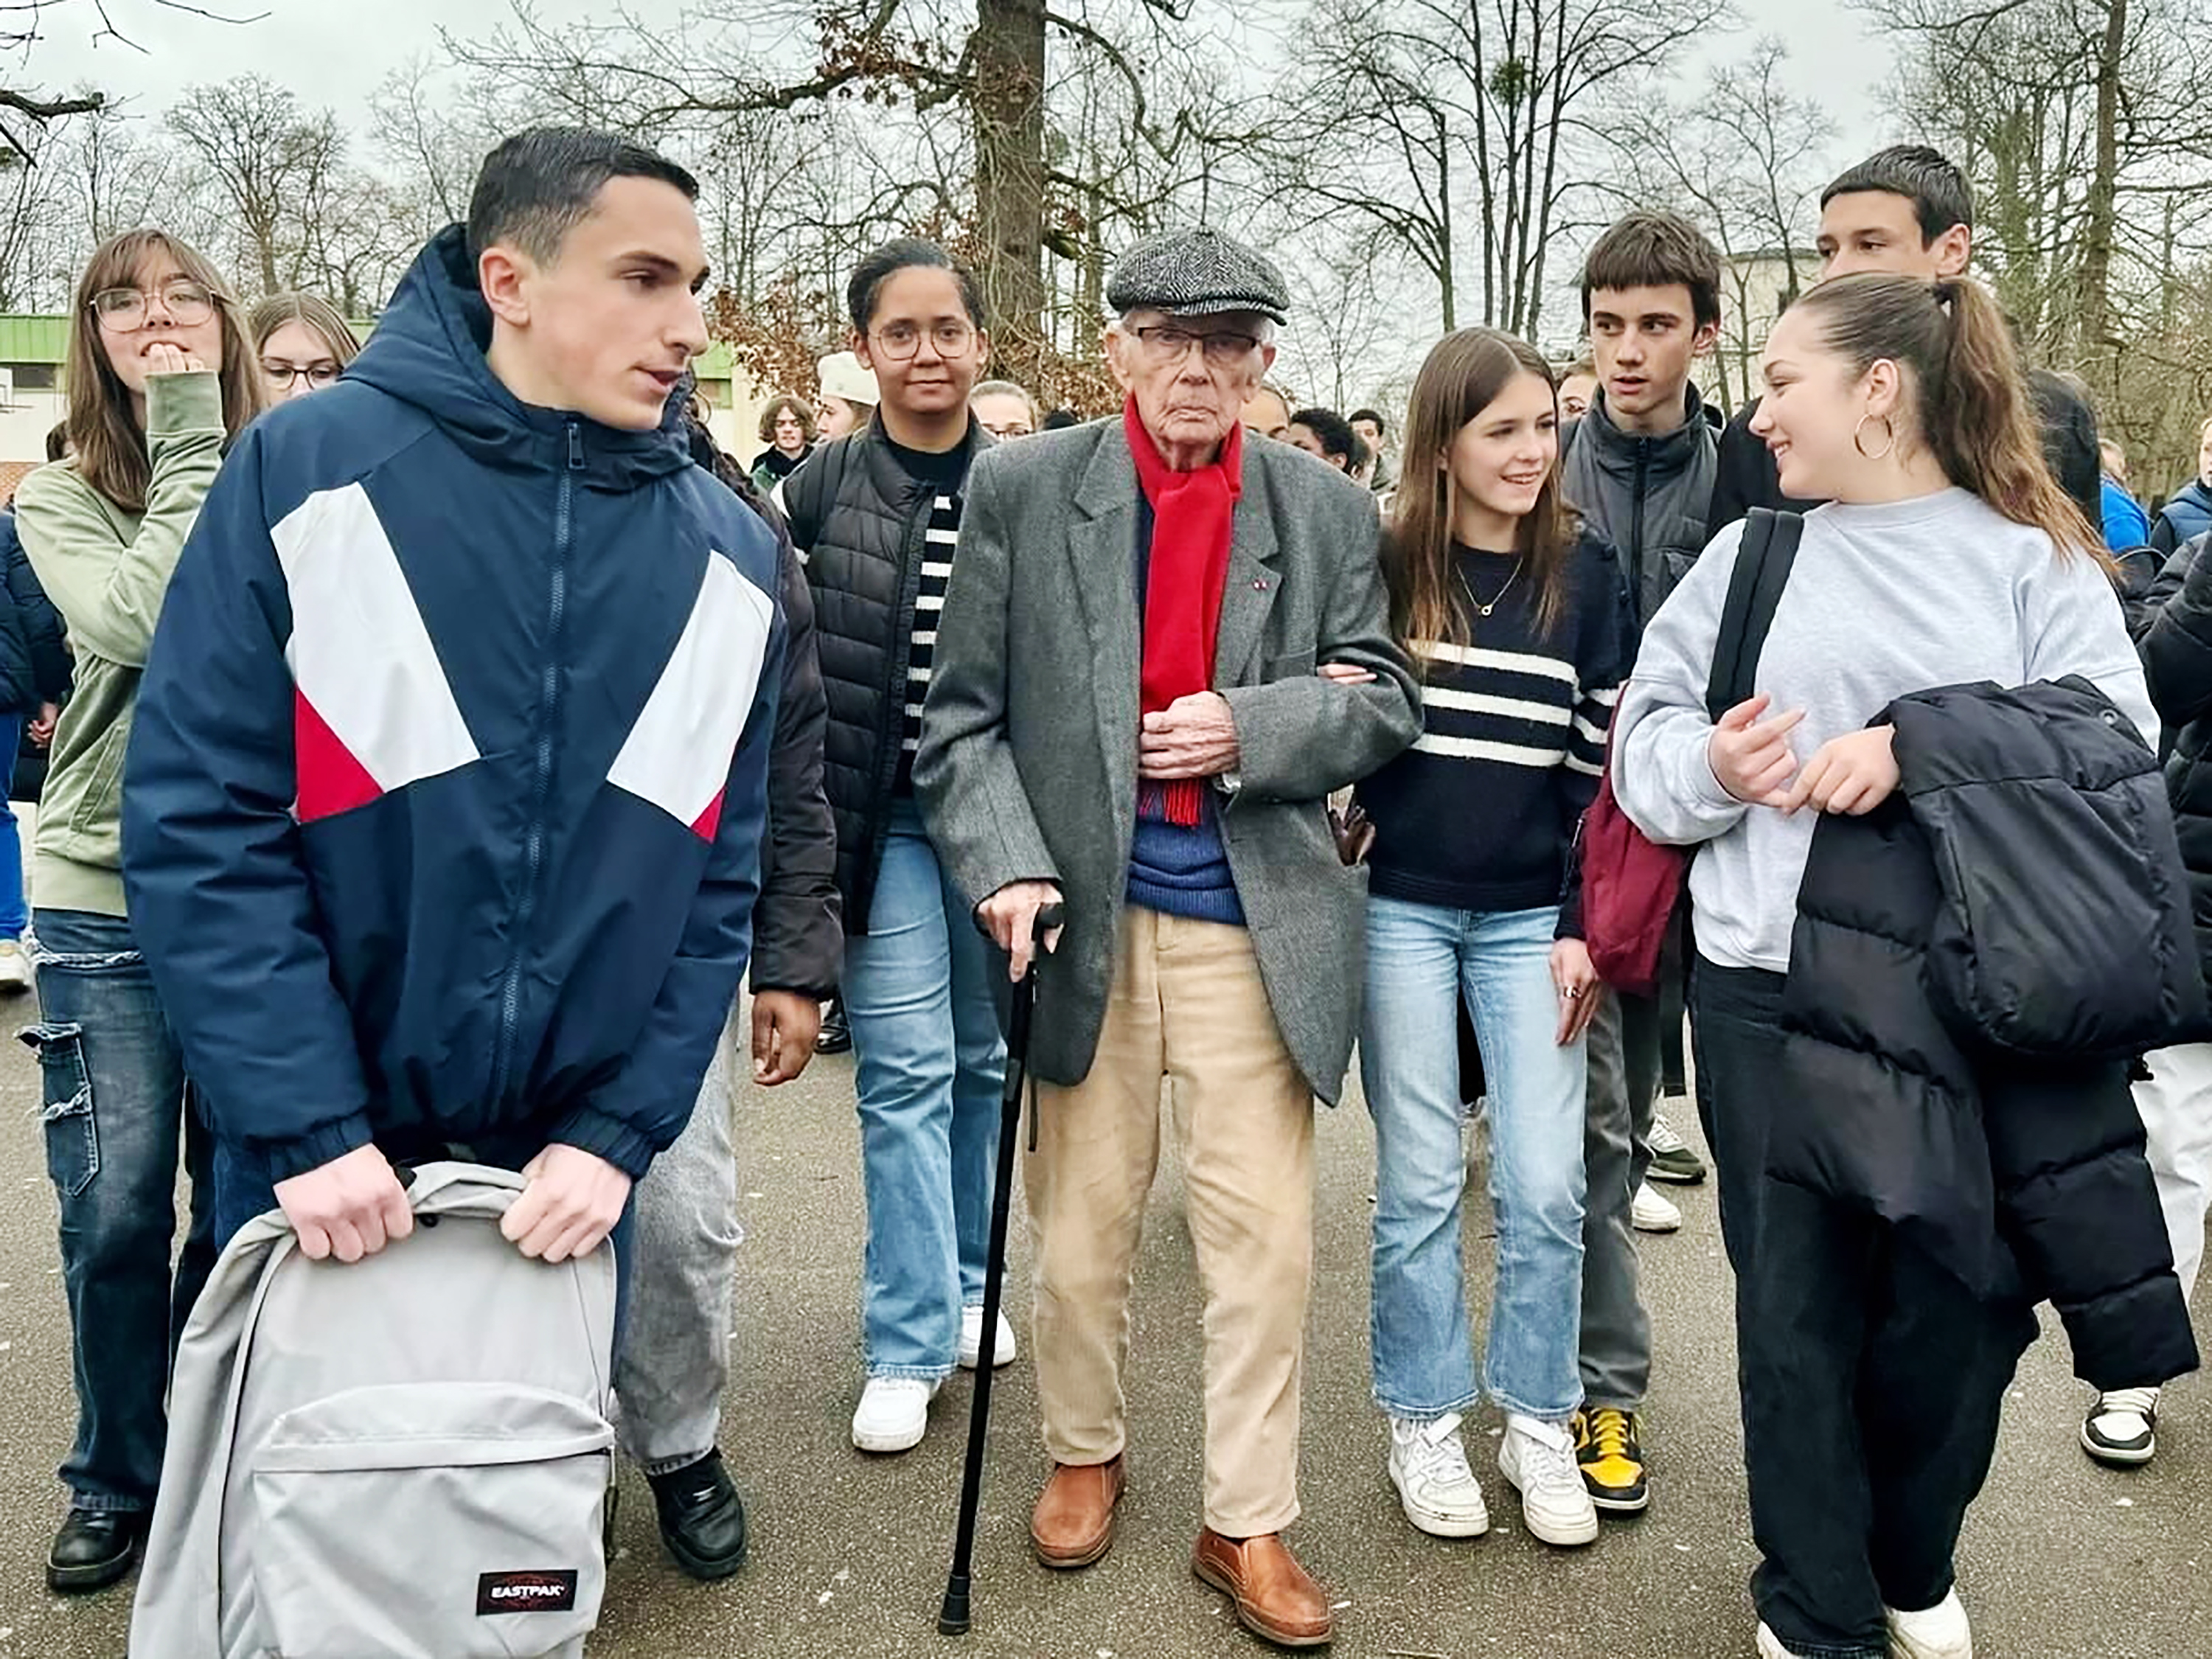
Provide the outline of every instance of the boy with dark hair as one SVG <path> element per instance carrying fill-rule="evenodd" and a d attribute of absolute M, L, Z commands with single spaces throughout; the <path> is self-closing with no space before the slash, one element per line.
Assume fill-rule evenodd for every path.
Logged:
<path fill-rule="evenodd" d="M 1938 152 L 1924 146 L 1900 145 L 1884 149 L 1842 173 L 1823 191 L 1818 240 L 1822 279 L 1864 271 L 1919 276 L 1932 281 L 1964 275 L 1971 260 L 1973 220 L 1972 189 L 1961 170 Z M 2051 471 L 2093 526 L 2101 523 L 2101 478 L 2094 415 L 2057 375 L 2031 369 L 2028 377 L 2042 422 L 2044 451 Z M 1817 503 L 1791 500 L 1780 490 L 1775 460 L 1749 426 L 1759 403 L 1753 398 L 1737 411 L 1721 437 L 1718 474 L 1707 526 L 1709 538 L 1757 506 L 1806 511 Z"/>
<path fill-rule="evenodd" d="M 656 154 L 605 133 L 545 127 L 507 140 L 483 164 L 468 217 L 428 244 L 343 383 L 256 422 L 226 459 L 170 586 L 139 702 L 123 801 L 125 885 L 148 963 L 215 1132 L 218 1236 L 281 1206 L 310 1258 L 356 1261 L 412 1231 L 398 1163 L 460 1155 L 520 1170 L 528 1181 L 501 1225 L 524 1254 L 556 1262 L 594 1249 L 623 1220 L 633 1183 L 685 1126 L 747 964 L 784 639 L 774 538 L 688 455 L 676 402 L 707 339 L 696 295 L 707 275 L 690 175 Z"/>
<path fill-rule="evenodd" d="M 1348 475 L 1355 471 L 1360 463 L 1362 443 L 1351 423 L 1334 410 L 1311 406 L 1291 413 L 1287 435 L 1288 441 Z"/>
<path fill-rule="evenodd" d="M 1589 529 L 1618 551 L 1640 631 L 1701 553 L 1716 466 L 1716 432 L 1690 374 L 1695 360 L 1711 348 L 1722 325 L 1720 255 L 1694 227 L 1671 212 L 1634 211 L 1609 228 L 1590 248 L 1580 286 L 1598 385 L 1583 419 L 1563 437 L 1562 489 Z M 1664 1024 L 1662 1000 L 1615 994 L 1607 997 L 1589 1032 L 1581 1368 L 1585 1404 L 1573 1423 L 1578 1462 L 1593 1502 L 1607 1513 L 1638 1513 L 1650 1501 L 1639 1436 L 1650 1366 L 1650 1322 L 1641 1301 L 1634 1224 L 1638 1197 L 1652 1167 Z M 1664 1132 L 1675 1179 L 1702 1180 L 1704 1166 L 1669 1129 Z"/>
<path fill-rule="evenodd" d="M 1367 478 L 1370 490 L 1378 495 L 1388 494 L 1395 481 L 1385 453 L 1387 425 L 1381 413 L 1370 406 L 1353 410 L 1348 418 L 1353 431 L 1366 446 L 1371 459 Z"/>

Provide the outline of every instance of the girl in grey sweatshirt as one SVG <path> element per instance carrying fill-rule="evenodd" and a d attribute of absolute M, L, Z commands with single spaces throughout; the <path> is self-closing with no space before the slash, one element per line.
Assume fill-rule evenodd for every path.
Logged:
<path fill-rule="evenodd" d="M 1822 284 L 1790 309 L 1770 337 L 1755 430 L 1774 453 L 1787 495 L 1832 501 L 1811 513 L 1756 669 L 1757 696 L 1712 722 L 1705 690 L 1742 526 L 1724 530 L 1650 624 L 1614 731 L 1614 790 L 1629 817 L 1656 842 L 1702 847 L 1689 878 L 1697 959 L 1692 992 L 1700 1110 L 1720 1177 L 1723 1237 L 1738 1281 L 1737 1328 L 1753 1525 L 1764 1559 L 1753 1580 L 1761 1659 L 1972 1659 L 1972 1631 L 1952 1584 L 1952 1559 L 1966 1507 L 1988 1474 L 2004 1389 L 2036 1324 L 2024 1304 L 1984 1302 L 1869 1215 L 1765 1176 L 1769 1126 L 1823 1103 L 1781 1096 L 1772 1080 L 1798 891 L 1819 811 L 1871 812 L 1898 787 L 1891 728 L 1867 724 L 1897 696 L 1940 685 L 1986 680 L 2009 686 L 2080 674 L 2094 683 L 2155 743 L 2156 720 L 2094 533 L 2044 466 L 2021 368 L 1996 305 L 1971 283 L 1859 275 Z"/>

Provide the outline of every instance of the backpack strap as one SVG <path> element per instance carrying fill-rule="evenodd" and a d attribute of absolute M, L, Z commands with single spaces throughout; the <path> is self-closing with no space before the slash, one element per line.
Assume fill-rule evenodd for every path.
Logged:
<path fill-rule="evenodd" d="M 1728 710 L 1754 696 L 1757 665 L 1802 538 L 1804 520 L 1799 514 L 1753 507 L 1748 514 L 1723 611 L 1707 690 L 1708 714 L 1717 724 Z"/>
<path fill-rule="evenodd" d="M 830 507 L 836 501 L 849 458 L 853 440 L 849 435 L 819 447 L 804 464 L 781 481 L 780 490 L 787 531 L 797 549 L 803 554 L 811 553 Z"/>

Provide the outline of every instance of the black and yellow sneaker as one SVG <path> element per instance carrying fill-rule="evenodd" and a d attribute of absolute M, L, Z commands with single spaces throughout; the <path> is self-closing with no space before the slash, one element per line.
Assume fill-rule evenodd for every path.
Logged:
<path fill-rule="evenodd" d="M 1638 1414 L 1606 1407 L 1577 1413 L 1571 1425 L 1579 1472 L 1595 1508 L 1613 1514 L 1638 1514 L 1649 1507 L 1650 1492 L 1640 1443 L 1640 1423 Z"/>

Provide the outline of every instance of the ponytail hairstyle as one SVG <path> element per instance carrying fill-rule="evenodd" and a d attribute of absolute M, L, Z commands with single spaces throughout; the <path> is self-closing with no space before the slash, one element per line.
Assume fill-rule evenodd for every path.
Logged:
<path fill-rule="evenodd" d="M 1816 319 L 1827 348 L 1850 362 L 1854 376 L 1863 376 L 1877 361 L 1890 360 L 1911 371 L 1905 380 L 1919 434 L 1951 483 L 1972 493 L 2008 520 L 2044 530 L 2064 556 L 2076 554 L 2108 564 L 2101 538 L 2053 476 L 2042 449 L 2036 407 L 2008 323 L 1994 299 L 1970 278 L 1925 279 L 1863 272 L 1821 283 L 1795 302 Z"/>
<path fill-rule="evenodd" d="M 222 344 L 219 362 L 210 365 L 220 382 L 228 445 L 266 405 L 264 383 L 238 305 L 214 265 L 185 243 L 156 228 L 139 228 L 113 236 L 94 251 L 79 281 L 71 319 L 65 368 L 67 441 L 77 471 L 87 483 L 127 514 L 143 514 L 152 471 L 146 435 L 127 388 L 108 361 L 94 307 L 96 296 L 107 289 L 135 286 L 148 263 L 166 257 L 183 276 L 209 291 L 220 319 Z"/>
<path fill-rule="evenodd" d="M 1549 366 L 1533 345 L 1516 336 L 1486 328 L 1468 328 L 1449 334 L 1432 349 L 1416 376 L 1406 421 L 1401 478 L 1383 538 L 1382 558 L 1394 635 L 1419 668 L 1429 646 L 1462 647 L 1471 643 L 1474 619 L 1457 579 L 1452 546 L 1454 483 L 1449 468 L 1450 450 L 1460 431 L 1492 404 L 1520 374 L 1534 374 L 1557 392 Z M 1539 633 L 1553 633 L 1565 611 L 1574 525 L 1561 500 L 1556 460 L 1531 511 L 1517 526 L 1517 542 L 1538 595 L 1535 615 Z"/>

